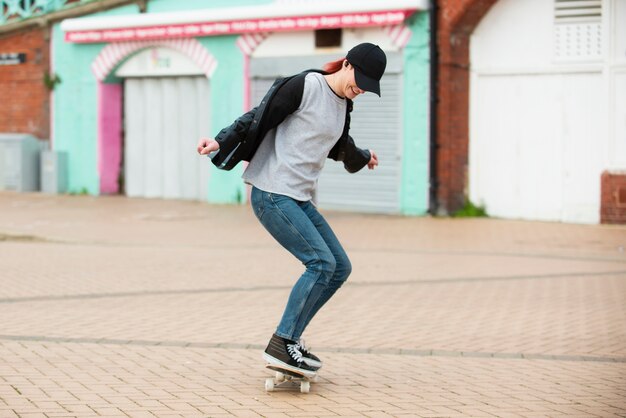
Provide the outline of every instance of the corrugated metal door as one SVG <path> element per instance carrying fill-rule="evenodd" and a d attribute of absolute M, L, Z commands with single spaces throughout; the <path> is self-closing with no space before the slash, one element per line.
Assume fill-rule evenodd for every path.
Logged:
<path fill-rule="evenodd" d="M 128 196 L 135 197 L 204 200 L 207 196 L 209 166 L 204 158 L 199 158 L 195 150 L 198 139 L 202 136 L 209 136 L 209 80 L 204 77 L 170 77 L 166 78 L 130 78 L 125 80 L 124 115 L 125 119 L 124 167 L 125 191 Z"/>
<path fill-rule="evenodd" d="M 381 82 L 382 98 L 368 92 L 355 100 L 350 133 L 360 148 L 374 150 L 379 157 L 379 166 L 374 170 L 370 170 L 366 167 L 356 174 L 350 174 L 343 168 L 343 164 L 328 159 L 320 177 L 318 191 L 319 206 L 323 208 L 378 213 L 398 213 L 400 209 L 401 157 L 401 73 L 386 73 Z M 252 104 L 257 105 L 271 85 L 275 78 L 257 77 L 252 80 L 251 87 Z"/>

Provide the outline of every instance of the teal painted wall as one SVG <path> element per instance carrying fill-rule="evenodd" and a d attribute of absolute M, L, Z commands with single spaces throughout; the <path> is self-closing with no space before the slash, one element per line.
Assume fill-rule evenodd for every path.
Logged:
<path fill-rule="evenodd" d="M 409 215 L 422 215 L 428 212 L 429 178 L 429 104 L 430 76 L 429 19 L 428 12 L 420 12 L 411 17 L 407 23 L 412 32 L 411 38 L 404 50 L 404 59 L 403 130 L 404 134 L 402 166 L 401 200 L 400 204 L 402 213 Z"/>
<path fill-rule="evenodd" d="M 200 43 L 216 58 L 218 65 L 210 81 L 211 99 L 211 133 L 214 137 L 221 129 L 229 125 L 238 117 L 245 112 L 244 107 L 244 57 L 236 45 L 237 36 L 213 37 L 199 38 Z M 207 162 L 211 167 L 208 190 L 208 201 L 214 203 L 234 203 L 246 201 L 246 188 L 241 179 L 241 175 L 243 171 L 243 163 L 229 171 L 219 170 L 206 158 Z"/>
<path fill-rule="evenodd" d="M 105 44 L 83 44 L 65 43 L 64 34 L 58 23 L 53 26 L 52 44 L 53 54 L 51 58 L 54 70 L 62 82 L 55 87 L 53 101 L 53 145 L 55 150 L 68 152 L 68 192 L 73 193 L 87 192 L 94 195 L 99 194 L 99 176 L 97 170 L 97 81 L 91 70 L 91 64 Z M 140 12 L 135 4 L 96 14 L 93 16 L 132 14 Z"/>

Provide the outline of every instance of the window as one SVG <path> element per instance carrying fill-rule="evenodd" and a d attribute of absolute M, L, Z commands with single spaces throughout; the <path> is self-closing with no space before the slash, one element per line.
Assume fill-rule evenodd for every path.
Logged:
<path fill-rule="evenodd" d="M 324 30 L 315 30 L 315 47 L 317 48 L 340 47 L 342 38 L 342 29 L 328 29 Z"/>

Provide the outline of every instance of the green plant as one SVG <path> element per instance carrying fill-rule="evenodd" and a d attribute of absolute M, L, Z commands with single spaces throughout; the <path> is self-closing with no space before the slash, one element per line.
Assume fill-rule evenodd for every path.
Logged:
<path fill-rule="evenodd" d="M 67 194 L 74 196 L 83 195 L 89 195 L 89 192 L 87 188 L 85 187 L 84 187 L 78 191 L 71 191 Z"/>
<path fill-rule="evenodd" d="M 468 199 L 466 199 L 464 206 L 452 215 L 454 217 L 487 217 L 488 215 L 484 206 L 478 206 L 473 203 Z"/>
<path fill-rule="evenodd" d="M 44 80 L 43 80 L 45 85 L 50 91 L 54 90 L 54 89 L 56 85 L 61 83 L 61 79 L 56 73 L 52 74 L 50 74 L 46 72 L 45 74 L 44 72 Z"/>

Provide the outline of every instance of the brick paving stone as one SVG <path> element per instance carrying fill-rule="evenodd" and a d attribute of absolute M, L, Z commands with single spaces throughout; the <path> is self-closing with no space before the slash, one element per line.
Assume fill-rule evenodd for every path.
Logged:
<path fill-rule="evenodd" d="M 144 411 L 130 411 L 126 410 L 124 411 L 129 417 L 134 418 L 153 418 L 156 416 L 155 415 L 148 411 L 142 410 Z"/>
<path fill-rule="evenodd" d="M 0 416 L 94 416 L 98 413 L 113 416 L 515 416 L 626 416 L 626 227 L 599 226 L 479 219 L 458 220 L 326 213 L 354 263 L 352 277 L 311 324 L 304 338 L 326 363 L 308 395 L 296 390 L 264 393 L 263 381 L 272 374 L 264 370 L 260 355 L 280 316 L 291 287 L 303 267 L 267 236 L 247 207 L 213 206 L 191 202 L 0 193 Z M 225 237 L 217 243 L 211 236 Z"/>

